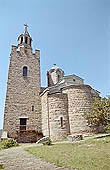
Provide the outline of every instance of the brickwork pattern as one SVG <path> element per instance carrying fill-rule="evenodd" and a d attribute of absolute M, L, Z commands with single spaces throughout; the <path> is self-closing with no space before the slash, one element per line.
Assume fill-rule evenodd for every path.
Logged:
<path fill-rule="evenodd" d="M 57 140 L 65 138 L 69 133 L 69 124 L 68 109 L 68 105 L 67 94 L 60 93 L 60 94 L 57 93 L 49 95 L 45 94 L 45 96 L 42 96 L 42 127 L 43 125 L 42 131 L 45 136 L 47 134 L 49 137 L 49 133 L 50 131 L 50 136 L 52 140 Z M 61 116 L 63 119 L 63 125 L 61 128 Z"/>
<path fill-rule="evenodd" d="M 27 117 L 27 130 L 32 130 L 41 131 L 41 102 L 39 94 L 40 92 L 40 51 L 35 50 L 35 54 L 32 53 L 32 49 L 26 49 L 26 52 L 24 47 L 20 48 L 20 51 L 18 51 L 16 46 L 12 46 L 11 54 L 10 57 L 10 61 L 7 86 L 6 100 L 5 105 L 4 120 L 4 124 L 3 129 L 7 131 L 8 131 L 8 135 L 16 133 L 19 129 L 20 123 L 20 117 L 25 116 L 23 117 Z M 28 70 L 28 74 L 27 77 L 23 77 L 23 67 L 27 65 Z M 32 104 L 34 107 L 34 111 L 32 111 Z"/>
<path fill-rule="evenodd" d="M 49 124 L 48 119 L 48 93 L 46 92 L 47 93 L 43 93 L 45 94 L 41 96 L 41 100 L 42 112 L 42 132 L 44 136 L 49 136 L 49 126 L 48 122 Z"/>
<path fill-rule="evenodd" d="M 81 85 L 83 86 L 74 86 L 68 87 L 68 88 L 63 90 L 63 94 L 64 93 L 68 94 L 68 112 L 69 116 L 70 130 L 71 134 L 78 133 L 90 133 L 92 130 L 88 125 L 86 121 L 83 116 L 84 113 L 89 111 L 91 108 L 91 104 L 93 100 L 93 94 L 91 92 L 91 87 L 86 85 Z"/>

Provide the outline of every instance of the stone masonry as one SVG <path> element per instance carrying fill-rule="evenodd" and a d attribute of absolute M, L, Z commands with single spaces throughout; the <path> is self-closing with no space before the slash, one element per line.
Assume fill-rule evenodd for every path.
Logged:
<path fill-rule="evenodd" d="M 34 54 L 32 48 L 32 39 L 27 29 L 27 25 L 25 25 L 24 31 L 18 38 L 18 46 L 12 46 L 10 57 L 10 62 L 8 76 L 7 89 L 5 106 L 4 115 L 4 123 L 3 128 L 4 132 L 7 132 L 8 136 L 17 139 L 18 142 L 34 142 L 43 136 L 49 137 L 53 140 L 59 140 L 65 138 L 69 135 L 76 134 L 76 133 L 85 134 L 90 133 L 94 131 L 87 123 L 83 116 L 83 114 L 91 109 L 91 104 L 93 100 L 93 97 L 99 97 L 99 92 L 95 90 L 90 86 L 84 84 L 84 80 L 81 78 L 73 74 L 74 75 L 65 76 L 64 71 L 55 65 L 47 72 L 47 82 L 48 86 L 44 88 L 41 87 L 40 78 L 40 51 L 36 49 Z"/>
<path fill-rule="evenodd" d="M 64 73 L 61 68 L 60 70 L 55 64 L 49 71 L 47 75 L 48 77 L 48 83 L 49 87 L 46 88 L 41 94 L 42 116 L 42 131 L 45 136 L 49 136 L 53 140 L 57 140 L 65 138 L 70 134 L 83 134 L 94 133 L 94 128 L 90 127 L 86 121 L 83 116 L 84 113 L 89 111 L 91 108 L 91 104 L 93 100 L 94 97 L 99 97 L 99 92 L 95 90 L 91 87 L 89 85 L 85 85 L 83 79 L 75 75 L 64 76 L 64 74 L 62 78 L 62 72 Z M 59 74 L 61 78 L 59 81 L 58 78 Z M 63 120 L 63 124 L 62 126 L 62 122 Z"/>
<path fill-rule="evenodd" d="M 70 132 L 69 124 L 68 107 L 67 94 L 60 93 L 50 94 L 46 93 L 45 95 L 41 97 L 42 99 L 42 127 L 43 135 L 46 136 L 50 136 L 52 140 L 57 140 L 62 139 L 67 137 L 67 136 Z M 63 120 L 63 124 L 61 127 L 61 117 Z M 46 104 L 46 105 L 43 104 L 47 103 Z"/>
<path fill-rule="evenodd" d="M 39 95 L 40 91 L 40 52 L 41 51 L 37 50 L 33 54 L 31 46 L 29 47 L 26 46 L 22 44 L 22 43 L 17 46 L 12 46 L 10 57 L 10 61 L 8 77 L 7 88 L 4 117 L 4 124 L 3 129 L 8 132 L 8 136 L 11 137 L 16 137 L 17 133 L 20 131 L 20 119 L 26 119 L 26 126 L 26 130 L 33 130 L 39 133 L 41 133 L 41 100 Z M 27 76 L 23 76 L 23 68 L 27 66 Z M 24 32 L 23 36 L 22 36 L 24 39 L 26 35 L 29 38 L 28 34 Z M 21 125 L 24 129 L 25 125 Z M 32 109 L 33 106 L 33 111 Z"/>

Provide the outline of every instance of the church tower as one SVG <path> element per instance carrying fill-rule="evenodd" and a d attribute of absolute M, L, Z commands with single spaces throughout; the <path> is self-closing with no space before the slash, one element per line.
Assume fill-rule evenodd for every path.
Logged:
<path fill-rule="evenodd" d="M 5 105 L 4 116 L 4 123 L 3 127 L 4 131 L 6 131 L 8 135 L 8 137 L 12 137 L 17 139 L 20 142 L 32 142 L 36 141 L 39 134 L 41 134 L 41 103 L 39 94 L 41 85 L 40 84 L 40 51 L 35 49 L 35 53 L 33 53 L 32 48 L 32 39 L 27 29 L 29 27 L 26 25 L 24 25 L 24 31 L 18 38 L 18 44 L 19 45 L 15 46 L 12 45 L 10 57 L 10 62 L 8 76 L 7 89 Z"/>

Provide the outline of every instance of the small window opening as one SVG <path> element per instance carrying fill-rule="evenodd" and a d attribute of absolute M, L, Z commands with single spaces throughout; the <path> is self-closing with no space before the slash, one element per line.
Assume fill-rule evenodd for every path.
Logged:
<path fill-rule="evenodd" d="M 31 38 L 29 42 L 30 42 L 29 45 L 30 43 L 30 47 L 31 45 Z"/>
<path fill-rule="evenodd" d="M 21 37 L 21 45 L 23 42 L 23 37 Z"/>
<path fill-rule="evenodd" d="M 61 127 L 63 127 L 63 117 L 60 117 Z"/>
<path fill-rule="evenodd" d="M 23 76 L 26 77 L 27 77 L 27 70 L 28 70 L 26 66 L 24 66 L 23 69 Z"/>
<path fill-rule="evenodd" d="M 60 75 L 58 75 L 58 83 L 60 80 Z"/>
<path fill-rule="evenodd" d="M 75 79 L 72 80 L 75 81 Z"/>
<path fill-rule="evenodd" d="M 32 106 L 32 111 L 34 111 L 34 106 Z"/>
<path fill-rule="evenodd" d="M 27 45 L 28 40 L 27 36 L 26 38 L 25 36 L 25 42 Z"/>

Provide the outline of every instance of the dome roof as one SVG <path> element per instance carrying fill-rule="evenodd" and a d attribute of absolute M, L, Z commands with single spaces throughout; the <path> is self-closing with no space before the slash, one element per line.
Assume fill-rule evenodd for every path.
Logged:
<path fill-rule="evenodd" d="M 60 69 L 55 63 L 50 70 L 53 69 L 51 70 L 55 69 L 54 70 Z"/>
<path fill-rule="evenodd" d="M 55 64 L 54 64 L 50 70 L 49 71 L 50 73 L 54 71 L 57 72 L 58 70 L 63 73 L 65 72 Z"/>

